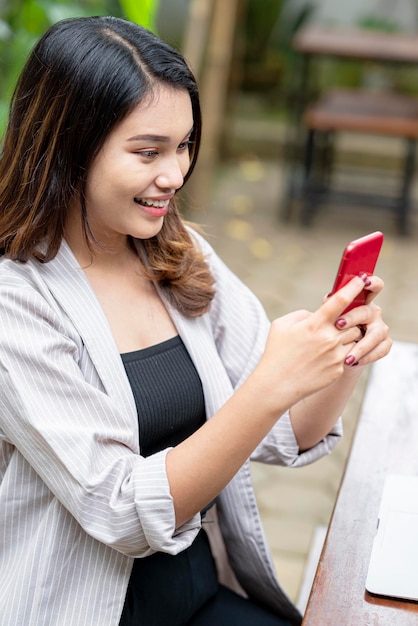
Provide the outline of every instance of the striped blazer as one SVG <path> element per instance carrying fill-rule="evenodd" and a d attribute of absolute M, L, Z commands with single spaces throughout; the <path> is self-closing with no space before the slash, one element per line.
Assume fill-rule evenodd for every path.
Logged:
<path fill-rule="evenodd" d="M 119 353 L 103 312 L 83 272 L 65 241 L 56 257 L 45 265 L 32 260 L 24 264 L 3 258 L 0 267 L 0 626 L 118 626 L 134 557 L 146 556 L 157 550 L 175 554 L 190 545 L 202 524 L 199 514 L 177 529 L 175 519 L 165 466 L 166 450 L 146 458 L 140 456 L 136 407 Z M 202 238 L 196 234 L 196 245 L 203 246 L 216 280 L 216 296 L 209 312 L 196 319 L 186 319 L 166 304 L 197 369 L 203 385 L 208 420 L 254 369 L 261 356 L 270 324 L 259 301 L 225 265 Z M 258 513 L 247 462 L 223 491 L 217 505 L 217 521 L 212 540 L 221 576 L 229 576 L 244 591 L 299 624 L 300 615 L 278 584 Z M 341 435 L 340 422 L 318 446 L 300 455 L 287 413 L 283 416 L 251 457 L 257 461 L 293 466 L 307 464 L 330 452 Z"/>

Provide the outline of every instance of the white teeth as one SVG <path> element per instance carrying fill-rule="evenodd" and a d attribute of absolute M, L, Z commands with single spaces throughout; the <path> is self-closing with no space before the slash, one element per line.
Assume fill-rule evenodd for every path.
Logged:
<path fill-rule="evenodd" d="M 143 198 L 138 198 L 139 202 L 147 206 L 151 206 L 157 208 L 161 208 L 165 207 L 168 203 L 168 201 L 167 200 L 163 201 L 154 200 Z"/>

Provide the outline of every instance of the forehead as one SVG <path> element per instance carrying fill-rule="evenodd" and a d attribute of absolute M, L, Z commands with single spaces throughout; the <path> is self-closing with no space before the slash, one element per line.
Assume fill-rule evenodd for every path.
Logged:
<path fill-rule="evenodd" d="M 125 117 L 115 131 L 125 135 L 151 134 L 153 135 L 176 136 L 180 134 L 181 138 L 193 128 L 193 116 L 192 105 L 189 93 L 183 89 L 176 89 L 166 86 L 158 86 L 153 89 L 152 93 L 137 105 L 134 110 Z"/>

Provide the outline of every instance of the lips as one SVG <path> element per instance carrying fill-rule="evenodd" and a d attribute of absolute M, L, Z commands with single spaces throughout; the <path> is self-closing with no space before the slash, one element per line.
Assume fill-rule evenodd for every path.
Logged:
<path fill-rule="evenodd" d="M 134 198 L 135 203 L 136 203 L 142 208 L 144 212 L 153 217 L 159 218 L 165 216 L 168 211 L 169 205 L 169 199 L 163 200 L 154 200 L 143 198 Z"/>

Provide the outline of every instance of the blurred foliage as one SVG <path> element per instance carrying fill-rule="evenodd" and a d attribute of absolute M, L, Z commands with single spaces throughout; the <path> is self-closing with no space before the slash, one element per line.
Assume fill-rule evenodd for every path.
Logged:
<path fill-rule="evenodd" d="M 154 32 L 156 32 L 156 21 L 158 10 L 158 0 L 120 0 L 120 4 L 123 11 L 124 16 L 130 20 L 137 23 Z"/>
<path fill-rule="evenodd" d="M 238 35 L 240 42 L 239 79 L 236 85 L 241 93 L 257 96 L 264 108 L 278 110 L 292 108 L 300 90 L 301 61 L 292 49 L 292 40 L 297 30 L 314 17 L 317 3 L 313 0 L 298 2 L 291 0 L 245 0 L 241 20 L 238 26 Z M 123 16 L 156 32 L 158 11 L 163 5 L 163 0 L 0 0 L 0 136 L 5 125 L 10 97 L 20 71 L 30 50 L 38 38 L 50 25 L 66 17 L 94 15 L 107 15 Z M 315 88 L 321 89 L 330 85 L 357 86 L 364 83 L 364 71 L 377 75 L 375 69 L 354 61 L 337 63 L 326 60 L 314 72 Z M 415 78 L 414 68 L 399 68 L 395 71 L 387 68 L 387 78 L 395 88 L 411 93 L 418 93 L 418 82 Z M 363 15 L 357 23 L 358 27 L 391 32 L 397 29 L 388 15 L 377 12 Z M 177 6 L 184 24 L 187 17 L 187 2 Z"/>
<path fill-rule="evenodd" d="M 372 90 L 391 90 L 410 95 L 418 96 L 418 82 L 416 78 L 416 67 L 406 64 L 369 62 L 343 59 L 321 59 L 321 67 L 317 69 L 318 91 L 331 86 L 350 87 L 365 87 Z M 402 32 L 399 24 L 382 12 L 376 12 L 376 14 L 366 14 L 357 20 L 356 27 L 367 30 L 389 33 Z"/>
<path fill-rule="evenodd" d="M 376 30 L 390 33 L 395 32 L 399 30 L 399 25 L 395 22 L 382 16 L 370 15 L 366 15 L 358 20 L 358 27 L 372 30 Z"/>
<path fill-rule="evenodd" d="M 298 28 L 315 19 L 317 4 L 311 0 L 296 3 L 292 0 L 246 0 L 246 11 L 243 28 L 244 34 L 244 53 L 241 82 L 240 86 L 242 93 L 257 96 L 264 107 L 292 109 L 299 96 L 301 78 L 303 70 L 301 57 L 292 50 L 292 40 Z M 349 87 L 367 86 L 374 89 L 389 87 L 409 94 L 418 94 L 418 82 L 416 78 L 416 68 L 401 66 L 394 67 L 386 64 L 384 68 L 360 61 L 348 59 L 344 60 L 321 57 L 311 63 L 310 84 L 307 88 L 312 97 L 319 92 L 332 86 Z M 400 30 L 399 24 L 393 20 L 393 5 L 389 6 L 390 11 L 384 12 L 381 5 L 376 5 L 376 10 L 363 13 L 354 25 L 359 28 L 392 33 Z"/>
<path fill-rule="evenodd" d="M 411 95 L 418 95 L 418 84 L 416 78 L 416 68 L 408 65 L 393 65 L 387 64 L 384 66 L 370 63 L 363 65 L 363 72 L 359 74 L 359 78 L 358 82 L 371 88 L 390 88 L 397 91 Z M 368 14 L 358 20 L 358 26 L 365 29 L 393 33 L 400 32 L 400 25 L 382 12 L 378 14 Z"/>
<path fill-rule="evenodd" d="M 0 0 L 0 135 L 2 135 L 7 119 L 9 103 L 17 78 L 31 49 L 41 34 L 47 30 L 51 25 L 64 18 L 97 15 L 111 15 L 125 17 L 155 31 L 155 22 L 158 5 L 158 0 L 88 0 Z"/>
<path fill-rule="evenodd" d="M 291 42 L 297 30 L 312 17 L 314 9 L 314 3 L 307 1 L 303 4 L 296 4 L 291 0 L 247 0 L 244 27 L 244 48 L 241 89 L 245 92 L 261 92 L 264 98 L 268 98 L 277 104 L 280 99 L 288 100 L 294 86 L 296 56 L 292 49 Z"/>
<path fill-rule="evenodd" d="M 272 34 L 284 4 L 286 0 L 247 0 L 247 4 L 244 28 L 245 34 L 245 59 L 246 63 L 259 62 L 265 58 L 269 45 L 270 47 Z"/>

